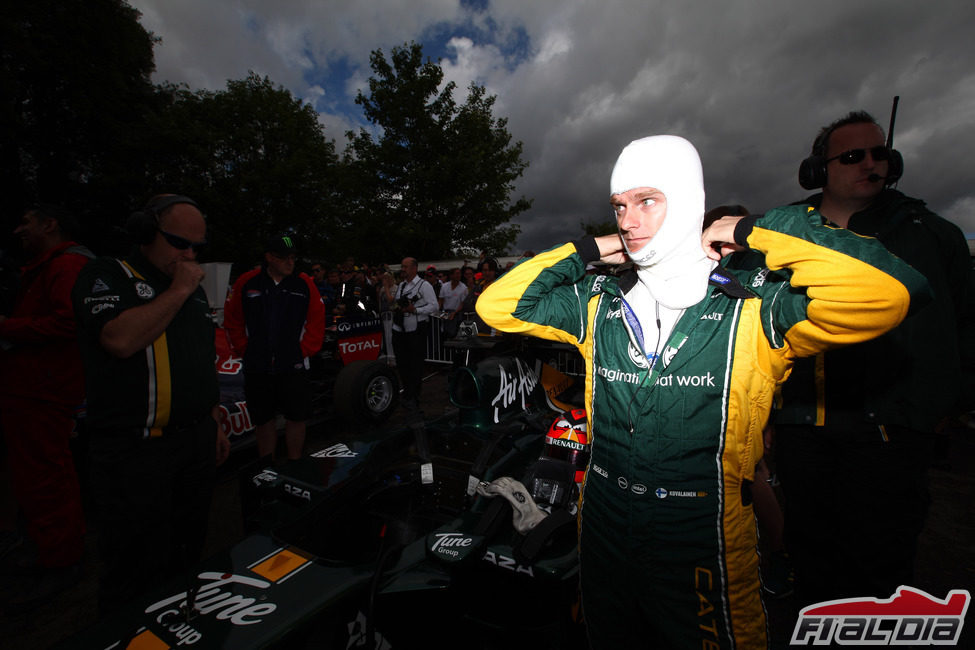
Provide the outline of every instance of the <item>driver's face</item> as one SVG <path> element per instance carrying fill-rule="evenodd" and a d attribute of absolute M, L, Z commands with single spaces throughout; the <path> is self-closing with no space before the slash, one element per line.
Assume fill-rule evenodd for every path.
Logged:
<path fill-rule="evenodd" d="M 667 203 L 665 195 L 659 190 L 649 187 L 640 187 L 612 196 L 610 202 L 615 214 L 620 232 L 628 250 L 635 253 L 647 245 L 660 229 L 667 214 Z"/>

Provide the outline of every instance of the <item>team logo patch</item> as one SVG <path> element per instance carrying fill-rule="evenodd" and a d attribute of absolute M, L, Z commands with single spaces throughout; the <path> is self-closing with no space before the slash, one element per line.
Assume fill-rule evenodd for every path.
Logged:
<path fill-rule="evenodd" d="M 627 350 L 630 360 L 637 366 L 642 369 L 645 369 L 649 367 L 649 363 L 645 355 L 640 351 L 637 348 L 632 342 L 629 342 Z"/>
<path fill-rule="evenodd" d="M 245 294 L 245 297 L 249 298 L 253 298 L 260 297 L 263 293 L 259 290 L 255 290 L 251 289 L 253 290 L 247 290 Z"/>
<path fill-rule="evenodd" d="M 427 538 L 429 552 L 440 559 L 451 561 L 456 561 L 464 559 L 479 548 L 483 538 L 482 536 L 469 535 L 462 532 L 448 531 L 450 532 L 436 532 Z"/>
<path fill-rule="evenodd" d="M 99 278 L 95 280 L 95 281 L 91 289 L 91 293 L 96 293 L 109 291 L 110 290 L 109 286 L 101 279 Z"/>
<path fill-rule="evenodd" d="M 730 278 L 715 272 L 710 275 L 710 280 L 714 282 L 719 284 L 724 285 L 728 284 L 731 280 Z"/>
<path fill-rule="evenodd" d="M 138 282 L 135 284 L 135 288 L 137 295 L 141 298 L 146 299 L 150 299 L 154 297 L 155 293 L 151 286 L 150 286 L 144 282 Z"/>
<path fill-rule="evenodd" d="M 654 492 L 655 496 L 659 499 L 674 498 L 700 498 L 707 497 L 708 493 L 705 491 L 670 490 L 669 490 L 661 487 L 656 489 Z"/>
<path fill-rule="evenodd" d="M 938 599 L 923 591 L 907 586 L 900 586 L 889 599 L 865 598 L 850 598 L 819 603 L 802 608 L 789 645 L 884 645 L 903 646 L 956 645 L 960 638 L 971 595 L 967 590 L 951 590 L 946 598 Z"/>
<path fill-rule="evenodd" d="M 662 358 L 664 366 L 669 366 L 674 357 L 678 353 L 678 348 L 671 346 L 667 346 L 662 354 Z"/>

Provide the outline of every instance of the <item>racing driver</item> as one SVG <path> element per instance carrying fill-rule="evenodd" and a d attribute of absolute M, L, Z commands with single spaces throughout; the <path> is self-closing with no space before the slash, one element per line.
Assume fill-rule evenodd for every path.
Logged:
<path fill-rule="evenodd" d="M 593 648 L 766 648 L 767 626 L 761 599 L 756 528 L 747 488 L 763 450 L 762 434 L 776 386 L 786 379 L 794 359 L 831 347 L 872 339 L 897 325 L 907 313 L 913 296 L 929 297 L 926 280 L 873 239 L 826 227 L 811 206 L 784 206 L 759 217 L 722 217 L 701 234 L 704 211 L 703 173 L 696 149 L 681 137 L 662 135 L 635 140 L 622 150 L 611 176 L 610 202 L 617 218 L 618 234 L 569 242 L 520 263 L 486 290 L 476 305 L 481 318 L 497 329 L 575 344 L 587 366 L 585 398 L 593 447 L 582 496 L 580 543 L 583 608 Z M 722 256 L 744 248 L 764 253 L 766 268 L 731 271 L 718 265 Z M 589 262 L 620 264 L 630 258 L 635 267 L 619 277 L 585 274 Z"/>

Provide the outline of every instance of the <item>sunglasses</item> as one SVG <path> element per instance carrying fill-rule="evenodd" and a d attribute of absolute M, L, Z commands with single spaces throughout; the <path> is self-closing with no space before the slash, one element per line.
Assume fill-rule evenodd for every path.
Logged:
<path fill-rule="evenodd" d="M 192 248 L 194 252 L 198 252 L 201 249 L 206 246 L 207 242 L 194 242 L 174 234 L 164 231 L 160 229 L 159 232 L 170 246 L 178 250 L 185 250 Z"/>
<path fill-rule="evenodd" d="M 842 165 L 853 165 L 861 162 L 865 159 L 867 151 L 869 151 L 874 161 L 886 161 L 890 159 L 890 150 L 884 145 L 879 145 L 868 149 L 861 148 L 853 149 L 843 152 L 836 156 L 827 159 L 827 163 L 838 159 Z"/>

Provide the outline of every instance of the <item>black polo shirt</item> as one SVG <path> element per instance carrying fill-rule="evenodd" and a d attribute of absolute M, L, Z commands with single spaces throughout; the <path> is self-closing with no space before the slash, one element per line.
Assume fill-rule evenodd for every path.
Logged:
<path fill-rule="evenodd" d="M 72 293 L 85 372 L 89 424 L 96 429 L 141 429 L 145 436 L 163 435 L 166 428 L 192 424 L 207 416 L 219 399 L 215 362 L 214 326 L 205 292 L 200 286 L 185 302 L 163 334 L 149 346 L 126 359 L 119 359 L 108 354 L 98 342 L 102 327 L 124 311 L 150 302 L 170 286 L 171 280 L 137 251 L 124 260 L 108 257 L 94 259 L 81 271 Z"/>

